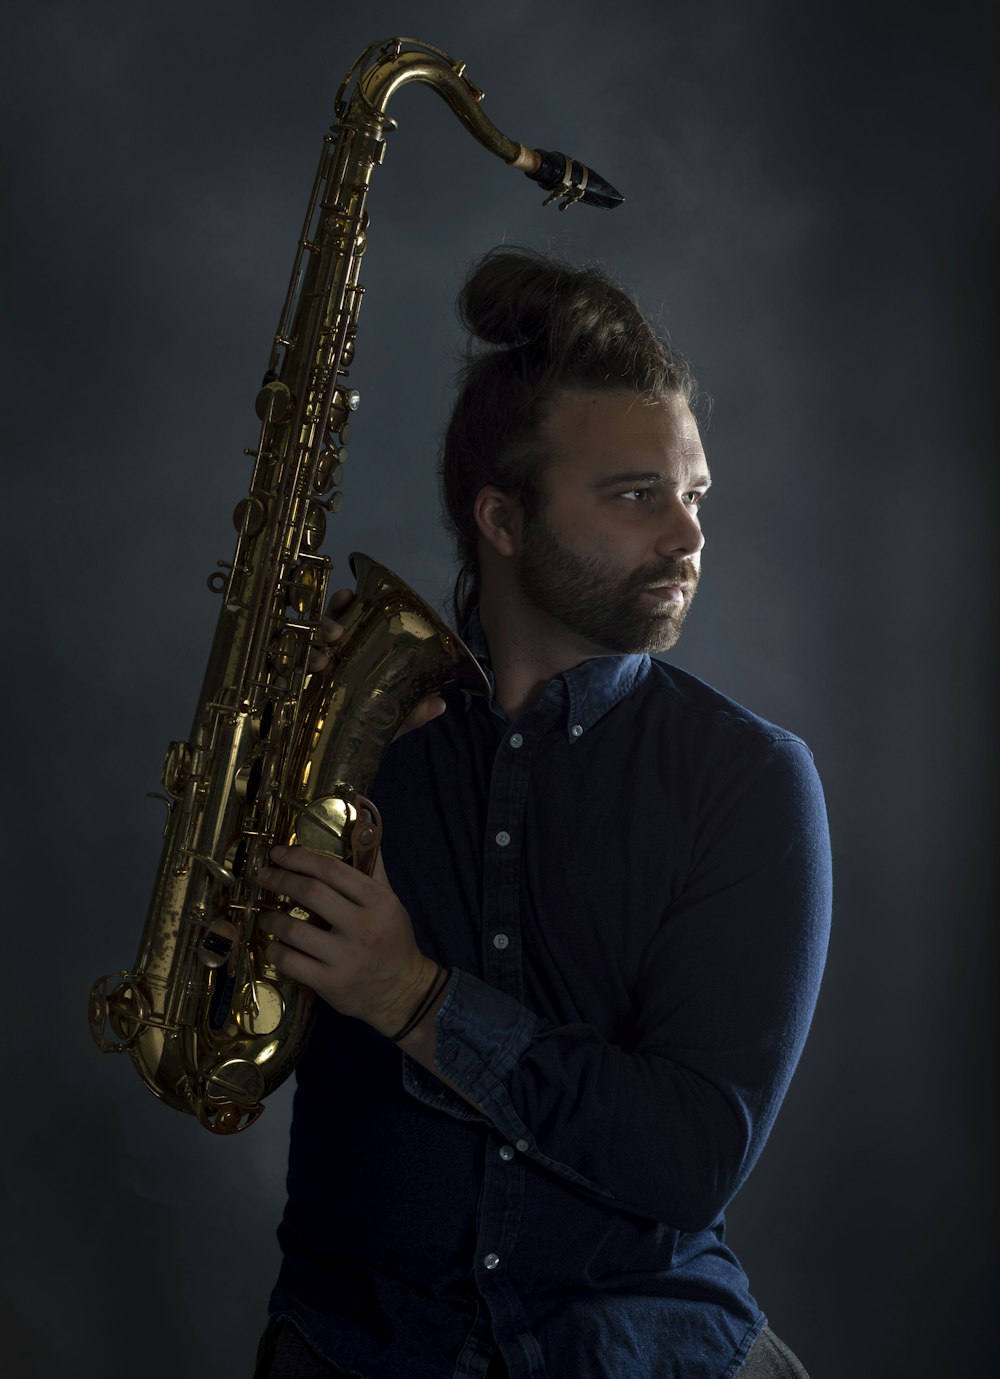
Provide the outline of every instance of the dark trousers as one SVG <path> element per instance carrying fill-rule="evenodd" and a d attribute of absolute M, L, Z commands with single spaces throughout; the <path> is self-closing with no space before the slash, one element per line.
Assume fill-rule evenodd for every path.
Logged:
<path fill-rule="evenodd" d="M 350 1379 L 344 1372 L 331 1366 L 314 1354 L 295 1327 L 284 1318 L 272 1318 L 261 1339 L 254 1379 Z M 736 1379 L 809 1379 L 807 1372 L 795 1355 L 769 1328 L 765 1328 L 755 1341 Z M 486 1379 L 507 1379 L 507 1371 L 501 1360 L 494 1359 L 488 1368 Z"/>

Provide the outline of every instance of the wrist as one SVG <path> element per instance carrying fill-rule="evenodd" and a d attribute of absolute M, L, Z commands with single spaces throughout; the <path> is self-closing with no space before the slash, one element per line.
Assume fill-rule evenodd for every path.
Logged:
<path fill-rule="evenodd" d="M 394 1044 L 404 1047 L 417 1032 L 432 1022 L 443 1001 L 445 992 L 450 978 L 450 970 L 434 962 L 432 974 L 404 1020 L 393 1032 L 386 1032 L 386 1037 Z"/>
<path fill-rule="evenodd" d="M 377 1006 L 373 1003 L 360 1017 L 377 1032 L 386 1037 L 392 1036 L 409 1017 L 438 969 L 438 963 L 422 954 L 418 954 L 405 977 L 400 977 L 393 985 L 391 992 L 380 993 L 381 998 Z"/>

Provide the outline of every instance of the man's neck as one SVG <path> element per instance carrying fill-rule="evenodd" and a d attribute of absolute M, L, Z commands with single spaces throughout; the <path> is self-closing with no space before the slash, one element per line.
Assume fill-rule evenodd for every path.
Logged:
<path fill-rule="evenodd" d="M 485 590 L 479 612 L 490 655 L 490 661 L 495 683 L 495 700 L 512 722 L 537 703 L 552 679 L 593 656 L 602 654 L 600 648 L 590 646 L 532 606 L 512 595 L 490 597 Z"/>

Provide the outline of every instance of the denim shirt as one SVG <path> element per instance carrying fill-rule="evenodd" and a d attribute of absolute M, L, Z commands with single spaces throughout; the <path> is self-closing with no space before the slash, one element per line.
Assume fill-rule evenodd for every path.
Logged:
<path fill-rule="evenodd" d="M 678 670 L 636 655 L 590 659 L 551 681 L 540 700 L 512 726 L 496 703 L 449 692 L 447 714 L 391 747 L 372 793 L 384 817 L 386 869 L 424 951 L 453 970 L 437 1023 L 435 1063 L 462 1097 L 369 1028 L 324 1006 L 298 1072 L 285 1217 L 278 1234 L 285 1257 L 271 1309 L 291 1316 L 320 1355 L 363 1379 L 474 1379 L 499 1349 L 513 1379 L 724 1379 L 735 1374 L 765 1320 L 724 1237 L 723 1209 L 744 1181 L 766 1140 L 802 1047 L 818 991 L 831 915 L 828 837 L 821 788 L 805 744 Z M 468 639 L 489 673 L 487 650 L 476 622 Z"/>

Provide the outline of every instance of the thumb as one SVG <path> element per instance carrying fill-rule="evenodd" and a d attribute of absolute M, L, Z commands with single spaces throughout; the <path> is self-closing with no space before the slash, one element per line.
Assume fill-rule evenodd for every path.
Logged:
<path fill-rule="evenodd" d="M 391 890 L 391 886 L 383 862 L 381 849 L 378 850 L 373 869 L 371 873 L 371 879 L 381 885 Z"/>

